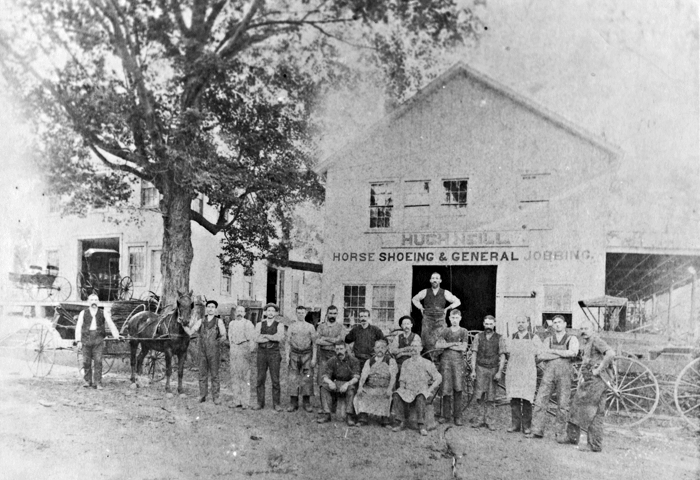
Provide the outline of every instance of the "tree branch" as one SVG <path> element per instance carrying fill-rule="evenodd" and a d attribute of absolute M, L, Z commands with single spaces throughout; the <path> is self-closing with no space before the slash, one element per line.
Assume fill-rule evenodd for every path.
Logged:
<path fill-rule="evenodd" d="M 223 57 L 227 56 L 227 50 L 235 50 L 235 45 L 236 43 L 244 33 L 248 27 L 253 17 L 263 2 L 263 0 L 253 0 L 253 3 L 240 22 L 236 26 L 235 30 L 230 37 L 221 47 L 217 49 L 219 54 Z"/>

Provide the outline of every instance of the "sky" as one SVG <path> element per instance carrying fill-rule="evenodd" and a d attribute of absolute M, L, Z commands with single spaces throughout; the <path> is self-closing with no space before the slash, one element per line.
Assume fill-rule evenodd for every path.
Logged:
<path fill-rule="evenodd" d="M 460 60 L 571 122 L 621 148 L 625 154 L 613 181 L 615 220 L 620 230 L 644 229 L 658 231 L 677 230 L 681 236 L 700 238 L 698 117 L 699 113 L 697 0 L 571 0 L 481 0 L 477 9 L 486 27 L 477 46 L 451 53 L 448 59 Z M 21 225 L 41 226 L 42 186 L 39 173 L 26 155 L 25 127 L 5 98 L 0 97 L 4 107 L 0 109 L 0 156 L 5 180 L 0 188 L 0 229 L 14 231 Z M 381 117 L 383 102 L 377 100 L 378 92 L 367 90 L 355 97 L 341 96 L 326 111 L 327 115 L 347 116 L 347 110 L 360 109 L 364 119 L 360 124 L 344 125 L 347 140 Z M 343 126 L 343 117 L 333 124 Z M 8 247 L 5 233 L 2 247 Z"/>

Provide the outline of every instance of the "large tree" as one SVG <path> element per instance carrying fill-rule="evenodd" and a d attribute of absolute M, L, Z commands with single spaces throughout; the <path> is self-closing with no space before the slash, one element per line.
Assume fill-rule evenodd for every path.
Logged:
<path fill-rule="evenodd" d="M 473 39 L 478 35 L 479 19 L 457 0 L 140 0 L 20 0 L 0 28 L 0 67 L 7 85 L 21 96 L 40 139 L 38 152 L 52 192 L 64 198 L 64 212 L 84 214 L 88 206 L 128 207 L 133 183 L 140 179 L 152 183 L 162 195 L 158 209 L 164 218 L 162 267 L 165 297 L 172 300 L 178 289 L 188 289 L 192 257 L 191 222 L 196 222 L 213 234 L 224 232 L 221 257 L 224 268 L 237 264 L 250 266 L 253 261 L 274 251 L 288 232 L 291 208 L 302 200 L 322 197 L 322 189 L 313 171 L 315 126 L 313 114 L 316 103 L 329 89 L 369 79 L 382 84 L 389 99 L 397 102 L 423 82 L 423 69 L 438 62 L 435 52 Z M 199 194 L 218 210 L 217 218 L 207 218 L 190 205 Z"/>

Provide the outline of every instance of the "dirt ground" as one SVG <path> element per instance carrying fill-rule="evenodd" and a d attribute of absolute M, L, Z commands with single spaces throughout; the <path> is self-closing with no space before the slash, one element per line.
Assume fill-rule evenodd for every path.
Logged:
<path fill-rule="evenodd" d="M 274 413 L 269 407 L 259 412 L 228 408 L 226 382 L 223 391 L 223 406 L 197 402 L 196 372 L 186 372 L 186 397 L 166 397 L 162 381 L 136 390 L 130 389 L 125 365 L 105 377 L 105 390 L 83 389 L 76 366 L 55 365 L 50 375 L 42 380 L 30 377 L 25 361 L 10 357 L 6 348 L 0 347 L 0 479 L 71 478 L 164 480 L 169 479 L 259 478 L 340 479 L 453 479 L 453 449 L 464 452 L 458 473 L 464 478 L 493 479 L 530 478 L 537 479 L 650 478 L 679 480 L 700 478 L 698 437 L 680 424 L 664 425 L 649 421 L 637 430 L 607 430 L 603 453 L 589 453 L 555 443 L 549 432 L 543 440 L 528 439 L 520 434 L 507 434 L 508 407 L 499 407 L 498 430 L 493 432 L 467 427 L 438 427 L 423 438 L 412 430 L 394 433 L 375 424 L 360 428 L 349 428 L 335 417 L 331 424 L 317 425 L 315 412 Z M 283 406 L 288 405 L 283 386 Z"/>

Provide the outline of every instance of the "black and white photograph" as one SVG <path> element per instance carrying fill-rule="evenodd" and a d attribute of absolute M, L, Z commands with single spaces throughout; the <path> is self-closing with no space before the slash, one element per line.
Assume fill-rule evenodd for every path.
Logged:
<path fill-rule="evenodd" d="M 695 0 L 0 0 L 0 478 L 11 480 L 127 480 L 258 479 L 419 480 L 700 479 L 700 7 Z"/>

